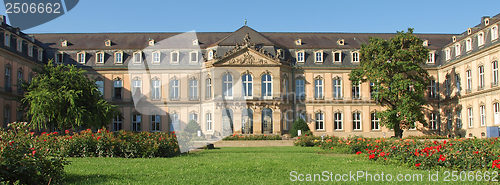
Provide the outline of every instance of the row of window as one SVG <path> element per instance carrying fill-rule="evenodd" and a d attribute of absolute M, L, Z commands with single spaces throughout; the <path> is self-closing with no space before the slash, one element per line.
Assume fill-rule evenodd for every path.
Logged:
<path fill-rule="evenodd" d="M 139 64 L 143 62 L 144 56 L 143 51 L 137 51 L 132 54 L 132 59 L 133 63 Z M 123 51 L 117 51 L 112 54 L 113 56 L 113 60 L 115 64 L 123 64 L 124 55 Z M 95 64 L 104 64 L 106 55 L 105 51 L 99 51 L 95 53 Z M 160 64 L 162 59 L 162 53 L 159 51 L 153 51 L 151 54 L 151 60 L 153 64 Z M 175 63 L 173 64 L 179 63 L 181 54 L 180 51 L 170 51 L 170 63 Z M 87 63 L 87 52 L 83 51 L 77 53 L 77 62 L 83 64 Z M 196 51 L 190 51 L 188 54 L 190 63 L 197 63 L 199 60 L 199 53 Z M 59 52 L 55 54 L 55 62 L 60 63 L 64 63 L 64 53 Z"/>
<path fill-rule="evenodd" d="M 42 61 L 43 57 L 43 49 L 35 46 L 34 45 L 30 43 L 29 45 L 28 43 L 27 53 L 29 57 L 33 57 L 34 56 L 33 54 L 36 50 L 37 54 L 38 61 Z M 13 37 L 13 35 L 9 33 L 5 32 L 4 35 L 4 46 L 7 47 L 11 47 L 11 37 Z M 18 52 L 22 52 L 23 50 L 23 42 L 25 42 L 22 38 L 18 37 L 19 38 L 15 38 L 16 42 L 16 49 Z"/>
<path fill-rule="evenodd" d="M 490 28 L 490 37 L 491 41 L 494 41 L 498 39 L 499 35 L 498 29 L 498 25 L 495 25 Z M 484 32 L 480 31 L 482 32 L 477 33 L 476 38 L 477 36 L 477 47 L 482 47 L 485 43 L 485 36 Z M 462 54 L 462 46 L 460 42 L 458 42 L 453 46 L 455 52 L 454 53 L 456 58 Z M 465 51 L 468 52 L 472 50 L 472 46 L 473 40 L 471 37 L 465 39 Z M 450 61 L 451 57 L 451 48 L 446 48 L 445 51 L 445 59 Z"/>
<path fill-rule="evenodd" d="M 296 52 L 296 62 L 299 63 L 304 63 L 306 59 L 306 56 L 305 51 L 301 50 Z M 324 60 L 324 51 L 320 50 L 321 51 L 315 51 L 314 54 L 314 61 L 317 63 L 322 63 Z M 339 63 L 342 62 L 342 51 L 334 51 L 333 54 L 333 62 Z M 354 62 L 359 62 L 359 52 L 355 51 L 356 52 L 351 52 L 351 61 Z"/>
<path fill-rule="evenodd" d="M 480 122 L 480 126 L 486 126 L 486 110 L 485 105 L 480 105 L 479 108 Z M 468 107 L 467 110 L 467 120 L 469 128 L 473 128 L 474 127 L 473 122 L 473 109 L 472 107 Z M 500 114 L 500 104 L 496 102 L 496 103 L 493 104 L 493 113 L 495 116 Z"/>
<path fill-rule="evenodd" d="M 333 115 L 333 122 L 334 130 L 339 131 L 344 130 L 343 119 L 343 113 L 339 112 L 335 112 Z M 356 131 L 356 130 L 361 131 L 362 129 L 362 117 L 361 112 L 353 112 L 352 115 L 352 129 Z M 324 131 L 325 129 L 325 124 L 324 113 L 322 112 L 318 112 L 316 113 L 315 114 L 315 129 L 318 131 Z M 371 125 L 371 130 L 380 130 L 380 119 L 376 112 L 372 112 L 370 115 Z"/>
<path fill-rule="evenodd" d="M 12 70 L 10 65 L 8 64 L 6 64 L 4 70 L 4 91 L 9 92 L 13 91 L 12 90 Z M 17 93 L 19 94 L 23 94 L 24 92 L 22 85 L 24 81 L 24 73 L 22 68 L 19 68 L 17 72 Z M 31 82 L 32 74 L 30 73 L 28 77 L 28 82 Z"/>

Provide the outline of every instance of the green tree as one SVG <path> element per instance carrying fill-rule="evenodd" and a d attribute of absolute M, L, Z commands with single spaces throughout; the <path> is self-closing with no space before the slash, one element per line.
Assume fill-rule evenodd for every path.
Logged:
<path fill-rule="evenodd" d="M 291 130 L 290 128 L 290 133 L 291 137 L 295 137 L 298 136 L 298 130 L 302 130 L 301 131 L 303 134 L 310 130 L 306 122 L 301 118 L 295 120 L 293 124 Z"/>
<path fill-rule="evenodd" d="M 196 132 L 201 131 L 201 127 L 200 126 L 195 120 L 190 120 L 192 121 L 189 121 L 185 129 L 184 130 L 185 132 L 190 133 L 198 133 Z"/>
<path fill-rule="evenodd" d="M 32 80 L 30 84 L 25 84 L 26 93 L 21 101 L 29 119 L 32 128 L 37 129 L 51 128 L 64 129 L 80 127 L 89 128 L 100 128 L 108 124 L 114 116 L 119 115 L 119 112 L 116 106 L 109 103 L 103 99 L 95 84 L 95 82 L 87 78 L 85 70 L 77 68 L 73 65 L 54 65 L 50 60 L 49 63 L 39 68 L 35 69 L 36 75 Z"/>
<path fill-rule="evenodd" d="M 371 37 L 368 44 L 363 44 L 360 50 L 360 67 L 352 70 L 350 74 L 350 80 L 354 82 L 369 82 L 373 83 L 374 97 L 378 104 L 383 106 L 386 110 L 376 113 L 381 119 L 381 125 L 394 129 L 395 136 L 401 138 L 403 134 L 403 130 L 409 128 L 414 127 L 417 121 L 425 125 L 423 110 L 426 103 L 424 96 L 429 80 L 429 76 L 426 70 L 422 67 L 427 59 L 429 50 L 423 46 L 423 41 L 413 34 L 413 29 L 409 28 L 407 32 L 402 31 L 397 33 L 394 37 L 389 40 Z"/>

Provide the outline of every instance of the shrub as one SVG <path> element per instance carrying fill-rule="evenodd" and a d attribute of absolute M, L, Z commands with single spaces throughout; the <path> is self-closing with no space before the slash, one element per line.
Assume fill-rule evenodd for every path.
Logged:
<path fill-rule="evenodd" d="M 290 133 L 291 137 L 297 137 L 298 135 L 298 130 L 302 130 L 301 131 L 303 135 L 306 131 L 310 131 L 310 130 L 306 122 L 301 118 L 295 120 L 293 124 L 291 130 L 290 128 Z"/>
<path fill-rule="evenodd" d="M 275 134 L 268 135 L 264 134 L 260 135 L 253 135 L 233 134 L 233 135 L 223 138 L 223 140 L 282 140 L 282 137 L 279 135 L 273 135 Z"/>
<path fill-rule="evenodd" d="M 295 146 L 309 147 L 314 146 L 319 146 L 321 143 L 321 137 L 312 135 L 309 131 L 308 133 L 305 133 L 304 136 L 298 137 L 296 141 L 294 143 Z"/>
<path fill-rule="evenodd" d="M 13 184 L 17 183 L 24 184 L 56 184 L 61 182 L 64 172 L 64 165 L 68 163 L 62 156 L 59 150 L 56 148 L 58 144 L 54 144 L 57 139 L 50 139 L 42 142 L 35 136 L 33 132 L 29 132 L 27 123 L 14 123 L 9 125 L 7 129 L 0 128 L 0 182 L 7 184 Z"/>
<path fill-rule="evenodd" d="M 193 120 L 189 121 L 189 122 L 184 130 L 184 132 L 191 133 L 196 133 L 201 130 L 201 128 L 197 122 Z"/>

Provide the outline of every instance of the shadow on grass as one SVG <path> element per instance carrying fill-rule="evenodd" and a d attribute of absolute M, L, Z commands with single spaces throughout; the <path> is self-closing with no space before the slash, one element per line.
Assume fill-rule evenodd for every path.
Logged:
<path fill-rule="evenodd" d="M 121 178 L 117 177 L 108 175 L 90 174 L 83 175 L 79 174 L 74 174 L 66 173 L 64 181 L 64 184 L 101 184 L 112 181 L 114 179 L 116 180 Z"/>

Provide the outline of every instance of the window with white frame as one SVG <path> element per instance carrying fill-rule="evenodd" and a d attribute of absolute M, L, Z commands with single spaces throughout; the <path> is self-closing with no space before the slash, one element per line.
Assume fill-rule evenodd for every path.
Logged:
<path fill-rule="evenodd" d="M 223 95 L 224 98 L 229 98 L 229 99 L 233 97 L 233 90 L 232 92 L 233 80 L 232 75 L 228 73 L 227 73 L 223 75 L 222 83 Z"/>
<path fill-rule="evenodd" d="M 211 78 L 206 78 L 205 83 L 206 87 L 205 88 L 205 97 L 206 99 L 210 99 L 212 96 L 212 83 Z"/>
<path fill-rule="evenodd" d="M 333 98 L 336 99 L 342 99 L 342 79 L 339 77 L 335 77 L 337 78 L 333 78 L 333 83 L 332 81 L 333 87 Z"/>
<path fill-rule="evenodd" d="M 435 80 L 431 80 L 429 85 L 429 89 L 428 93 L 430 94 L 428 94 L 429 98 L 436 98 L 437 96 L 437 85 Z"/>
<path fill-rule="evenodd" d="M 473 112 L 472 108 L 468 108 L 467 110 L 468 122 L 469 128 L 473 128 Z"/>
<path fill-rule="evenodd" d="M 197 123 L 198 123 L 198 114 L 195 112 L 191 112 L 189 115 L 189 122 L 193 121 Z"/>
<path fill-rule="evenodd" d="M 17 47 L 16 47 L 18 52 L 22 52 L 23 40 L 19 38 L 17 40 Z"/>
<path fill-rule="evenodd" d="M 361 113 L 359 112 L 355 112 L 352 114 L 353 120 L 353 130 L 361 130 Z"/>
<path fill-rule="evenodd" d="M 428 53 L 430 54 L 429 55 L 428 58 L 427 63 L 432 63 L 430 64 L 435 63 L 435 53 L 436 52 L 432 51 Z"/>
<path fill-rule="evenodd" d="M 467 38 L 466 41 L 466 51 L 468 51 L 472 50 L 472 39 L 471 38 Z"/>
<path fill-rule="evenodd" d="M 180 129 L 180 122 L 178 114 L 175 112 L 169 114 L 170 118 L 169 130 L 170 132 L 175 131 Z"/>
<path fill-rule="evenodd" d="M 481 33 L 478 33 L 477 37 L 478 41 L 478 46 L 480 46 L 484 45 L 484 41 L 485 41 L 484 37 L 484 33 L 483 32 L 479 32 Z"/>
<path fill-rule="evenodd" d="M 459 96 L 460 96 L 461 88 L 461 81 L 460 74 L 455 74 L 455 79 L 456 95 Z"/>
<path fill-rule="evenodd" d="M 198 61 L 198 52 L 197 51 L 194 51 L 190 52 L 190 62 L 193 63 L 197 63 Z"/>
<path fill-rule="evenodd" d="M 493 107 L 494 117 L 496 117 L 500 116 L 500 103 L 496 102 L 493 104 Z M 495 124 L 497 124 L 499 120 L 496 119 L 498 118 L 494 118 Z"/>
<path fill-rule="evenodd" d="M 160 125 L 161 127 L 161 116 L 157 114 L 153 115 L 151 115 L 151 131 L 156 132 L 160 131 L 161 130 Z"/>
<path fill-rule="evenodd" d="M 33 57 L 33 52 L 34 46 L 31 44 L 29 44 L 28 49 L 28 55 L 29 57 Z"/>
<path fill-rule="evenodd" d="M 451 58 L 451 49 L 450 48 L 446 48 L 445 51 L 445 60 L 450 60 Z"/>
<path fill-rule="evenodd" d="M 142 115 L 138 113 L 134 113 L 132 117 L 132 131 L 136 131 L 137 132 L 141 131 Z"/>
<path fill-rule="evenodd" d="M 85 62 L 86 64 L 85 52 L 81 52 L 77 53 L 77 59 L 78 63 L 84 64 Z"/>
<path fill-rule="evenodd" d="M 156 51 L 152 53 L 152 60 L 153 62 L 151 63 L 158 64 L 159 64 L 161 59 L 161 53 L 160 51 Z"/>
<path fill-rule="evenodd" d="M 142 94 L 142 80 L 138 77 L 134 77 L 132 80 L 132 96 L 135 97 L 140 97 Z"/>
<path fill-rule="evenodd" d="M 471 91 L 472 89 L 472 72 L 471 70 L 467 70 L 466 72 L 467 78 L 467 91 Z"/>
<path fill-rule="evenodd" d="M 374 130 L 380 130 L 380 119 L 376 112 L 372 112 L 371 115 L 371 129 Z"/>
<path fill-rule="evenodd" d="M 4 35 L 4 45 L 8 47 L 10 47 L 10 42 L 11 38 L 10 40 L 10 34 L 6 33 Z"/>
<path fill-rule="evenodd" d="M 343 130 L 343 116 L 341 112 L 338 112 L 334 113 L 334 130 Z"/>
<path fill-rule="evenodd" d="M 55 55 L 55 62 L 56 64 L 60 64 L 64 62 L 64 54 L 60 52 L 57 52 Z"/>
<path fill-rule="evenodd" d="M 253 80 L 251 74 L 247 74 L 249 73 L 242 75 L 243 89 L 243 94 L 244 98 L 252 98 L 253 94 Z"/>
<path fill-rule="evenodd" d="M 42 61 L 43 59 L 43 49 L 39 48 L 38 49 L 38 56 L 37 56 L 39 61 Z"/>
<path fill-rule="evenodd" d="M 359 52 L 353 52 L 352 55 L 352 62 L 359 62 Z"/>
<path fill-rule="evenodd" d="M 134 52 L 133 55 L 133 62 L 136 63 L 142 63 L 142 52 L 138 51 L 139 52 Z"/>
<path fill-rule="evenodd" d="M 114 63 L 117 64 L 122 64 L 123 62 L 123 52 L 121 51 L 117 51 L 119 52 L 115 52 L 114 55 Z"/>
<path fill-rule="evenodd" d="M 207 131 L 211 131 L 213 130 L 212 119 L 212 114 L 210 113 L 206 113 L 206 129 Z"/>
<path fill-rule="evenodd" d="M 323 93 L 323 86 L 324 82 L 322 78 L 318 78 L 313 82 L 315 82 L 314 85 L 315 91 L 314 95 L 315 99 L 322 99 L 324 98 Z"/>
<path fill-rule="evenodd" d="M 321 63 L 322 61 L 323 63 L 323 51 L 316 51 L 315 54 L 315 62 Z"/>
<path fill-rule="evenodd" d="M 114 92 L 113 98 L 117 100 L 121 100 L 122 99 L 122 95 L 123 81 L 119 79 L 115 79 L 113 83 L 114 89 L 113 88 Z"/>
<path fill-rule="evenodd" d="M 113 131 L 117 131 L 122 130 L 123 119 L 122 118 L 120 115 L 116 115 L 113 119 Z"/>
<path fill-rule="evenodd" d="M 334 55 L 333 59 L 334 57 L 334 60 L 332 61 L 337 62 L 341 62 L 342 60 L 342 51 L 337 51 L 333 53 Z"/>
<path fill-rule="evenodd" d="M 498 26 L 496 25 L 492 27 L 491 30 L 491 39 L 492 41 L 498 39 Z"/>
<path fill-rule="evenodd" d="M 455 50 L 455 56 L 457 56 L 461 55 L 461 47 L 460 43 L 455 44 L 455 48 L 454 46 Z"/>
<path fill-rule="evenodd" d="M 95 83 L 99 92 L 100 92 L 100 95 L 103 96 L 104 94 L 104 81 L 101 79 L 99 79 L 95 81 Z"/>
<path fill-rule="evenodd" d="M 104 62 L 104 52 L 97 52 L 96 55 L 96 63 L 99 64 L 103 64 Z"/>
<path fill-rule="evenodd" d="M 295 86 L 296 99 L 304 99 L 305 97 L 305 80 L 301 78 L 297 78 L 299 79 L 296 79 L 295 83 L 296 87 Z"/>
<path fill-rule="evenodd" d="M 189 99 L 192 100 L 198 100 L 198 80 L 196 79 L 190 79 L 189 82 Z"/>
<path fill-rule="evenodd" d="M 457 110 L 456 115 L 457 113 L 456 121 L 457 129 L 462 129 L 463 125 L 462 125 L 461 110 Z"/>
<path fill-rule="evenodd" d="M 160 100 L 161 98 L 161 82 L 160 78 L 156 77 L 154 78 L 153 78 L 151 82 L 152 84 L 152 86 L 151 99 L 156 100 Z"/>
<path fill-rule="evenodd" d="M 352 99 L 360 99 L 361 97 L 360 92 L 361 94 L 360 83 L 361 82 L 351 82 L 352 86 Z"/>
<path fill-rule="evenodd" d="M 484 65 L 483 67 L 482 65 L 478 67 L 479 83 L 479 87 L 480 89 L 484 88 L 485 84 L 484 73 Z"/>
<path fill-rule="evenodd" d="M 480 122 L 481 126 L 485 126 L 486 124 L 486 114 L 485 107 L 486 106 L 482 105 L 478 108 L 480 108 Z"/>
<path fill-rule="evenodd" d="M 297 62 L 301 63 L 305 62 L 305 52 L 303 51 L 298 51 L 297 50 L 296 55 Z"/>
<path fill-rule="evenodd" d="M 438 114 L 437 114 L 433 112 L 434 113 L 430 113 L 429 118 L 430 116 L 429 122 L 430 122 L 429 126 L 430 130 L 437 130 L 438 128 Z"/>
<path fill-rule="evenodd" d="M 494 86 L 498 85 L 499 79 L 498 64 L 498 60 L 497 62 L 496 60 L 492 62 L 492 82 L 493 86 Z"/>
<path fill-rule="evenodd" d="M 170 94 L 169 98 L 172 100 L 178 100 L 179 98 L 179 80 L 175 79 L 171 79 L 173 80 L 170 80 L 170 91 L 169 95 Z"/>
<path fill-rule="evenodd" d="M 212 60 L 214 57 L 214 51 L 213 50 L 209 50 L 208 53 L 207 59 L 210 60 Z"/>
<path fill-rule="evenodd" d="M 172 51 L 170 54 L 170 59 L 171 63 L 179 63 L 179 52 L 177 51 Z"/>
<path fill-rule="evenodd" d="M 262 96 L 264 99 L 268 99 L 272 98 L 272 78 L 270 74 L 264 74 L 262 77 L 262 86 L 261 88 L 262 92 Z"/>
<path fill-rule="evenodd" d="M 324 114 L 321 112 L 319 112 L 315 114 L 316 121 L 315 119 L 316 130 L 322 130 L 326 129 L 324 127 Z"/>

